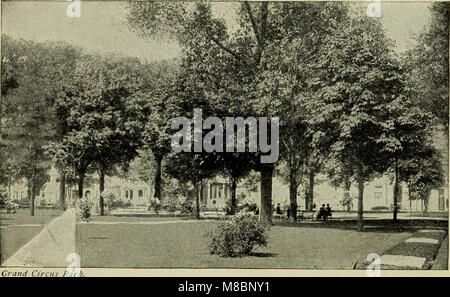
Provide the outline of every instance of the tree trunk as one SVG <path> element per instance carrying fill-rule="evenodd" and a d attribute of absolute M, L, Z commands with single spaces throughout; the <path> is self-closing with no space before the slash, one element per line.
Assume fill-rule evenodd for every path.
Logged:
<path fill-rule="evenodd" d="M 272 183 L 273 165 L 263 165 L 261 169 L 260 176 L 260 185 L 261 199 L 259 217 L 260 221 L 268 224 L 272 224 Z"/>
<path fill-rule="evenodd" d="M 34 216 L 35 211 L 35 207 L 36 187 L 36 180 L 37 170 L 36 166 L 37 162 L 38 154 L 37 150 L 35 150 L 34 155 L 33 169 L 32 173 L 31 186 L 31 190 L 30 209 L 30 216 Z"/>
<path fill-rule="evenodd" d="M 60 185 L 59 189 L 60 195 L 59 199 L 60 209 L 64 211 L 65 209 L 66 211 L 65 198 L 65 185 L 66 181 L 65 174 L 61 169 L 60 174 Z"/>
<path fill-rule="evenodd" d="M 351 184 L 350 180 L 346 180 L 345 184 L 344 185 L 344 200 L 346 203 L 343 207 L 345 208 L 346 206 L 346 211 L 350 212 L 350 190 Z"/>
<path fill-rule="evenodd" d="M 424 204 L 424 213 L 427 213 L 428 211 L 429 204 L 429 200 L 431 192 L 429 189 L 427 189 L 424 196 L 423 200 Z"/>
<path fill-rule="evenodd" d="M 310 172 L 309 175 L 308 191 L 309 199 L 309 209 L 311 210 L 313 209 L 314 199 L 314 192 L 315 178 L 315 174 L 314 172 Z"/>
<path fill-rule="evenodd" d="M 410 204 L 410 218 L 412 215 L 412 197 L 410 188 L 408 188 L 409 206 Z"/>
<path fill-rule="evenodd" d="M 290 199 L 290 215 L 293 221 L 297 221 L 297 192 L 298 186 L 296 176 L 296 172 L 291 170 L 290 173 L 289 195 Z"/>
<path fill-rule="evenodd" d="M 33 170 L 33 176 L 31 181 L 30 182 L 31 191 L 30 204 L 30 216 L 34 216 L 35 212 L 35 199 L 36 195 L 35 186 L 34 178 L 35 180 L 35 175 L 34 171 L 36 170 Z"/>
<path fill-rule="evenodd" d="M 231 214 L 235 214 L 236 213 L 237 203 L 236 193 L 237 183 L 237 179 L 233 177 L 232 176 L 231 191 Z"/>
<path fill-rule="evenodd" d="M 104 216 L 104 199 L 103 194 L 105 186 L 105 174 L 104 170 L 100 170 L 99 175 L 99 187 L 100 195 L 99 204 L 100 212 L 100 216 Z"/>
<path fill-rule="evenodd" d="M 154 197 L 155 199 L 157 198 L 160 202 L 161 200 L 161 185 L 162 177 L 161 179 L 162 169 L 162 162 L 163 156 L 159 155 L 155 155 L 155 162 L 156 160 L 155 166 L 155 170 L 154 189 L 155 189 L 154 193 Z"/>
<path fill-rule="evenodd" d="M 393 200 L 394 207 L 393 214 L 393 221 L 394 223 L 397 222 L 398 204 L 398 173 L 399 175 L 398 168 L 398 158 L 395 158 L 395 174 Z"/>
<path fill-rule="evenodd" d="M 360 178 L 358 180 L 358 229 L 359 231 L 363 231 L 364 230 L 363 219 L 363 202 L 364 184 L 364 180 Z"/>
<path fill-rule="evenodd" d="M 421 212 L 424 213 L 424 201 L 422 197 L 421 201 L 420 205 L 421 203 Z"/>
<path fill-rule="evenodd" d="M 80 174 L 78 180 L 78 197 L 80 200 L 83 198 L 83 194 L 84 178 L 84 174 Z"/>
<path fill-rule="evenodd" d="M 8 201 L 11 201 L 11 183 L 12 179 L 11 174 L 11 169 L 8 169 Z"/>
<path fill-rule="evenodd" d="M 309 192 L 309 188 L 307 187 L 306 186 L 304 190 L 305 204 L 305 208 L 306 210 L 310 210 L 310 206 L 309 199 L 310 201 Z"/>
<path fill-rule="evenodd" d="M 200 196 L 199 189 L 199 185 L 196 183 L 194 186 L 196 194 L 196 198 L 195 213 L 195 217 L 196 219 L 200 219 L 200 199 L 199 194 Z"/>

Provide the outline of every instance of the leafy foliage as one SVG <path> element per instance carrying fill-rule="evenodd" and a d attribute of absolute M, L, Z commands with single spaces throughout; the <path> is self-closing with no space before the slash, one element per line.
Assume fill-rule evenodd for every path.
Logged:
<path fill-rule="evenodd" d="M 448 121 L 449 105 L 448 100 L 449 78 L 449 70 L 448 66 L 449 54 L 449 18 L 448 3 L 442 2 L 435 2 L 430 5 L 431 19 L 424 32 L 419 36 L 417 46 L 408 52 L 404 58 L 405 64 L 408 68 L 409 80 L 410 87 L 413 92 L 413 101 L 424 110 L 430 112 L 439 120 L 439 124 L 443 127 L 444 133 L 448 138 Z"/>
<path fill-rule="evenodd" d="M 258 221 L 254 215 L 246 214 L 239 214 L 228 219 L 224 219 L 217 225 L 216 229 L 206 233 L 205 236 L 208 240 L 209 252 L 224 257 L 231 257 L 239 255 L 247 255 L 251 254 L 255 247 L 259 246 L 263 247 L 267 246 L 268 240 L 266 232 L 267 232 L 267 225 Z"/>
<path fill-rule="evenodd" d="M 76 214 L 77 218 L 82 219 L 80 220 L 88 221 L 91 216 L 91 211 L 94 205 L 93 201 L 91 201 L 86 198 L 83 198 L 78 201 L 77 200 L 76 209 Z"/>

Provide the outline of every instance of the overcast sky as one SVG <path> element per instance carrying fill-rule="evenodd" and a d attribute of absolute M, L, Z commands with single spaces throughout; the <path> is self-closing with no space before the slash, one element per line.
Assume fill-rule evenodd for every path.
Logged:
<path fill-rule="evenodd" d="M 66 14 L 67 2 L 21 2 L 2 2 L 2 32 L 14 37 L 37 41 L 52 40 L 65 40 L 75 45 L 80 46 L 90 51 L 119 53 L 151 60 L 157 60 L 175 57 L 180 52 L 177 45 L 142 39 L 129 30 L 124 23 L 127 4 L 123 2 L 81 2 L 81 18 L 69 18 Z M 389 37 L 396 41 L 399 52 L 414 45 L 414 37 L 421 32 L 429 17 L 428 2 L 401 2 L 397 3 L 381 3 L 382 21 Z M 230 4 L 215 4 L 215 13 L 227 18 L 231 11 L 224 12 Z M 363 1 L 360 5 L 365 10 L 370 2 Z"/>

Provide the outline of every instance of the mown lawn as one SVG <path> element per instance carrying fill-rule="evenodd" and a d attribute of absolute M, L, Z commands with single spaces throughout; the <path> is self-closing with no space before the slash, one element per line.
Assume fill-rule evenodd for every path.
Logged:
<path fill-rule="evenodd" d="M 7 214 L 5 209 L 0 209 L 0 246 L 1 256 L 0 263 L 2 263 L 16 252 L 20 248 L 27 243 L 43 229 L 46 224 L 62 213 L 62 210 L 46 209 L 35 209 L 35 216 L 31 217 L 29 214 L 29 209 L 20 209 L 14 214 Z"/>
<path fill-rule="evenodd" d="M 377 228 L 372 231 L 358 232 L 348 227 L 328 225 L 294 224 L 276 225 L 272 227 L 269 233 L 270 243 L 267 248 L 257 248 L 254 255 L 234 258 L 223 258 L 209 254 L 206 241 L 202 234 L 219 222 L 211 221 L 192 222 L 145 224 L 107 224 L 85 223 L 77 225 L 77 248 L 82 260 L 82 267 L 175 268 L 292 268 L 301 269 L 350 269 L 355 262 L 373 252 L 380 253 L 410 236 L 412 231 L 408 230 L 390 230 L 384 231 Z M 130 222 L 129 218 L 116 218 L 107 219 L 118 222 L 125 221 Z"/>
<path fill-rule="evenodd" d="M 131 222 L 131 223 L 136 222 L 152 222 L 173 221 L 177 221 L 188 220 L 188 217 L 178 216 L 179 217 L 173 216 L 167 216 L 145 215 L 106 215 L 104 216 L 91 216 L 89 219 L 90 222 Z"/>

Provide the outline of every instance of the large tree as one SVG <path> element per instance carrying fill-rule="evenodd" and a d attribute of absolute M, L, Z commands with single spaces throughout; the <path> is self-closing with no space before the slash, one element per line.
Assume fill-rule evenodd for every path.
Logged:
<path fill-rule="evenodd" d="M 145 110 L 144 98 L 137 92 L 142 88 L 141 71 L 141 64 L 137 59 L 113 56 L 104 57 L 85 55 L 78 62 L 76 71 L 70 82 L 65 85 L 55 105 L 59 119 L 65 128 L 63 137 L 59 139 L 49 148 L 52 152 L 56 161 L 63 165 L 72 167 L 78 176 L 78 182 L 79 198 L 83 196 L 83 182 L 89 167 L 97 170 L 100 178 L 100 194 L 104 189 L 104 176 L 117 165 L 126 165 L 137 155 L 137 151 L 141 144 L 141 134 L 145 116 Z M 103 206 L 101 195 L 99 204 Z"/>
<path fill-rule="evenodd" d="M 442 186 L 445 182 L 445 177 L 443 167 L 441 161 L 441 153 L 433 147 L 423 141 L 420 146 L 418 144 L 415 151 L 409 157 L 399 161 L 398 168 L 399 178 L 406 183 L 408 187 L 410 200 L 413 198 L 421 199 L 424 206 L 424 212 L 428 211 L 428 203 L 431 190 Z"/>
<path fill-rule="evenodd" d="M 54 42 L 38 43 L 30 41 L 16 40 L 5 37 L 2 41 L 2 52 L 15 67 L 15 71 L 17 78 L 17 88 L 7 92 L 5 97 L 6 115 L 5 126 L 3 131 L 7 154 L 14 167 L 16 176 L 26 178 L 30 191 L 30 214 L 34 215 L 35 198 L 40 188 L 47 178 L 46 173 L 51 164 L 49 159 L 45 152 L 44 147 L 58 136 L 58 124 L 55 120 L 55 112 L 53 108 L 53 104 L 61 88 L 69 79 L 79 55 L 79 50 L 67 44 Z"/>
<path fill-rule="evenodd" d="M 401 87 L 395 99 L 385 106 L 387 117 L 384 125 L 385 129 L 385 133 L 379 142 L 384 143 L 384 148 L 383 152 L 390 161 L 391 165 L 388 171 L 393 177 L 394 182 L 393 205 L 393 221 L 396 223 L 399 206 L 398 204 L 401 178 L 400 171 L 401 163 L 407 163 L 411 160 L 423 154 L 424 145 L 430 137 L 430 131 L 432 130 L 433 116 L 425 111 L 419 108 L 412 103 L 410 99 L 405 96 L 409 93 Z"/>
<path fill-rule="evenodd" d="M 162 201 L 162 163 L 165 156 L 171 151 L 170 144 L 172 134 L 171 123 L 172 119 L 180 114 L 180 110 L 177 85 L 176 81 L 178 80 L 177 65 L 172 61 L 165 61 L 158 63 L 145 64 L 145 75 L 147 84 L 142 95 L 146 98 L 146 102 L 148 114 L 144 120 L 143 130 L 142 135 L 144 148 L 150 151 L 153 155 L 154 167 L 154 176 L 153 180 L 154 186 L 154 198 Z"/>
<path fill-rule="evenodd" d="M 214 154 L 196 153 L 172 153 L 167 156 L 166 171 L 170 176 L 184 183 L 189 183 L 193 186 L 195 194 L 195 217 L 200 220 L 200 207 L 203 185 L 205 180 L 212 177 L 217 174 L 216 163 L 217 158 Z"/>
<path fill-rule="evenodd" d="M 327 151 L 331 159 L 335 160 L 335 165 L 345 167 L 342 171 L 351 175 L 351 179 L 358 184 L 358 229 L 363 231 L 363 198 L 365 182 L 370 181 L 376 173 L 382 173 L 389 167 L 389 160 L 384 153 L 385 123 L 389 116 L 384 107 L 398 95 L 397 89 L 401 84 L 401 74 L 391 52 L 390 42 L 385 36 L 383 29 L 379 20 L 365 16 L 354 16 L 348 22 L 344 22 L 338 32 L 326 39 L 319 52 L 322 57 L 315 73 L 310 82 L 320 90 L 316 100 L 312 102 L 311 109 L 312 114 L 311 123 L 317 127 L 313 139 L 318 148 Z"/>
<path fill-rule="evenodd" d="M 266 69 L 266 61 L 263 57 L 282 40 L 288 37 L 307 38 L 329 27 L 330 22 L 340 22 L 336 16 L 346 9 L 346 5 L 341 3 L 298 3 L 252 2 L 232 3 L 227 6 L 231 13 L 230 20 L 226 21 L 215 16 L 214 11 L 216 4 L 198 3 L 131 2 L 128 20 L 130 26 L 142 35 L 152 37 L 167 37 L 174 38 L 182 48 L 186 63 L 192 71 L 194 84 L 208 96 L 215 110 L 215 115 L 221 117 L 236 116 L 278 116 L 278 114 L 270 112 L 271 103 L 259 98 L 262 76 Z M 261 173 L 261 204 L 260 219 L 271 223 L 272 213 L 272 177 L 274 168 L 274 164 L 260 164 L 254 168 Z M 259 159 L 260 154 L 255 154 L 255 159 Z"/>
<path fill-rule="evenodd" d="M 406 54 L 405 62 L 409 67 L 410 82 L 411 86 L 416 92 L 412 98 L 418 106 L 434 114 L 439 121 L 439 125 L 442 127 L 448 142 L 449 116 L 449 25 L 449 11 L 447 2 L 433 2 L 430 7 L 431 17 L 423 33 L 419 36 L 417 46 Z"/>

